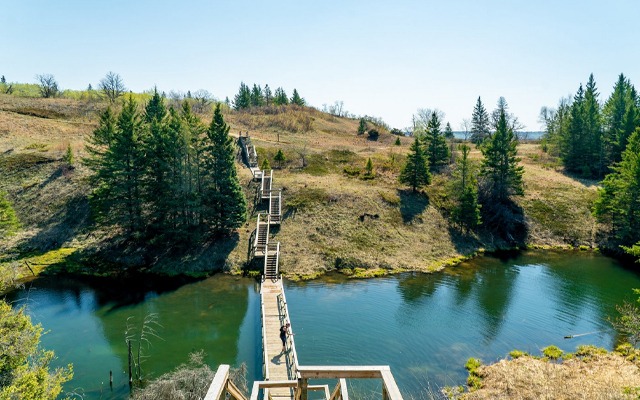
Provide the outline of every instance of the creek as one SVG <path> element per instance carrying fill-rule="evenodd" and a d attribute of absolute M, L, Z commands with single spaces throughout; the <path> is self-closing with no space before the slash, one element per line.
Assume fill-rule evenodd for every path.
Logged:
<path fill-rule="evenodd" d="M 516 348 L 539 356 L 541 348 L 554 344 L 566 351 L 574 351 L 577 345 L 590 344 L 612 349 L 619 337 L 606 319 L 615 315 L 615 305 L 635 300 L 631 288 L 640 288 L 640 275 L 606 256 L 585 252 L 530 251 L 499 257 L 481 257 L 435 274 L 408 273 L 375 279 L 353 280 L 334 274 L 309 282 L 284 282 L 300 364 L 306 365 L 389 365 L 403 394 L 423 399 L 425 389 L 464 384 L 466 377 L 464 365 L 468 357 L 476 357 L 487 363 L 494 362 Z M 149 282 L 147 278 L 129 282 L 61 277 L 40 277 L 6 296 L 16 306 L 24 305 L 35 323 L 41 323 L 47 333 L 42 338 L 42 346 L 56 352 L 55 365 L 74 364 L 74 379 L 65 386 L 66 391 L 80 393 L 87 399 L 125 399 L 128 394 L 126 331 L 139 335 L 145 316 L 157 315 L 156 335 L 141 347 L 143 377 L 156 377 L 187 361 L 189 353 L 204 349 L 206 362 L 215 369 L 218 364 L 247 364 L 249 382 L 261 378 L 261 352 L 259 288 L 255 280 L 224 275 L 217 275 L 195 283 L 184 283 L 174 279 Z M 109 370 L 114 374 L 113 389 L 109 385 Z M 564 336 L 586 334 L 569 339 Z"/>

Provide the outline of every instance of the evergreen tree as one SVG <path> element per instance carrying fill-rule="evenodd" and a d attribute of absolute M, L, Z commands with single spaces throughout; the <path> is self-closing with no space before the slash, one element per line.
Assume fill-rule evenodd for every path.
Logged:
<path fill-rule="evenodd" d="M 273 95 L 271 90 L 268 84 L 265 84 L 264 93 L 264 95 L 265 105 L 270 106 L 273 102 Z"/>
<path fill-rule="evenodd" d="M 365 119 L 364 118 L 360 118 L 357 133 L 360 135 L 364 134 L 366 132 L 367 128 L 367 123 Z"/>
<path fill-rule="evenodd" d="M 396 138 L 396 140 L 394 144 L 397 146 L 400 146 L 401 144 L 400 138 L 398 138 L 400 137 Z"/>
<path fill-rule="evenodd" d="M 640 241 L 640 129 L 636 129 L 630 137 L 626 148 L 622 155 L 622 161 L 617 165 L 612 167 L 613 172 L 606 176 L 602 183 L 602 187 L 599 191 L 599 196 L 595 204 L 595 214 L 601 223 L 610 223 L 615 245 L 632 246 Z"/>
<path fill-rule="evenodd" d="M 92 203 L 99 223 L 119 225 L 126 229 L 127 235 L 134 238 L 139 236 L 143 229 L 143 183 L 145 172 L 144 131 L 136 103 L 130 95 L 125 102 L 112 133 L 111 116 L 108 109 L 101 117 L 100 124 L 90 139 L 88 147 L 89 153 L 88 164 L 95 172 L 93 179 L 95 188 L 91 196 Z M 108 147 L 102 149 L 102 143 L 107 143 Z"/>
<path fill-rule="evenodd" d="M 3 191 L 0 191 L 0 239 L 4 238 L 13 234 L 18 229 L 20 225 L 18 219 L 12 206 L 7 197 L 7 193 Z"/>
<path fill-rule="evenodd" d="M 370 157 L 369 157 L 365 166 L 365 173 L 363 177 L 365 179 L 373 179 L 374 177 L 374 169 L 372 161 Z"/>
<path fill-rule="evenodd" d="M 182 105 L 181 118 L 184 122 L 185 141 L 188 145 L 186 153 L 186 182 L 187 190 L 189 194 L 185 205 L 186 211 L 185 217 L 188 225 L 195 226 L 203 225 L 202 206 L 203 190 L 203 178 L 205 173 L 205 169 L 203 163 L 203 138 L 207 128 L 196 115 L 194 115 L 188 102 L 184 101 Z"/>
<path fill-rule="evenodd" d="M 250 95 L 250 102 L 252 107 L 259 107 L 264 105 L 265 103 L 264 95 L 260 86 L 256 84 L 254 84 Z"/>
<path fill-rule="evenodd" d="M 167 123 L 167 110 L 163 99 L 155 88 L 154 94 L 145 107 L 144 120 L 147 131 L 144 142 L 147 165 L 145 173 L 145 201 L 151 214 L 145 220 L 151 229 L 151 236 L 159 235 L 168 228 L 171 198 L 167 193 L 171 185 L 169 180 L 171 175 L 170 154 L 171 148 L 176 145 L 173 138 L 169 138 Z"/>
<path fill-rule="evenodd" d="M 263 161 L 261 164 L 260 169 L 263 171 L 267 171 L 271 169 L 271 167 L 268 159 L 266 158 L 265 157 Z"/>
<path fill-rule="evenodd" d="M 437 167 L 448 163 L 450 155 L 448 147 L 443 133 L 440 129 L 441 124 L 438 116 L 436 112 L 432 112 L 431 117 L 428 123 L 425 137 L 426 153 L 430 167 L 433 169 Z"/>
<path fill-rule="evenodd" d="M 281 149 L 278 149 L 278 150 L 275 156 L 274 157 L 274 162 L 275 160 L 278 164 L 278 168 L 281 168 L 282 163 L 286 161 L 286 158 L 284 154 Z"/>
<path fill-rule="evenodd" d="M 583 155 L 586 151 L 586 139 L 584 133 L 584 90 L 581 84 L 573 100 L 569 114 L 569 123 L 566 131 L 561 140 L 561 157 L 566 168 L 570 171 L 581 171 L 584 165 L 584 157 Z"/>
<path fill-rule="evenodd" d="M 517 141 L 512 129 L 507 122 L 506 113 L 504 108 L 500 108 L 496 130 L 492 137 L 485 142 L 482 151 L 484 158 L 482 162 L 481 174 L 484 178 L 489 200 L 495 203 L 503 203 L 508 200 L 513 195 L 521 195 L 524 193 L 522 180 L 523 168 L 517 164 L 520 160 L 517 156 Z"/>
<path fill-rule="evenodd" d="M 417 189 L 429 184 L 431 180 L 431 176 L 429 171 L 428 160 L 424 153 L 422 145 L 417 137 L 410 148 L 410 152 L 407 156 L 407 160 L 405 165 L 400 174 L 399 178 L 399 182 L 412 187 L 413 192 L 417 192 Z"/>
<path fill-rule="evenodd" d="M 248 109 L 251 105 L 251 91 L 247 85 L 241 82 L 240 87 L 238 93 L 234 98 L 234 108 L 237 110 Z"/>
<path fill-rule="evenodd" d="M 457 201 L 452 213 L 452 220 L 467 232 L 476 228 L 481 223 L 480 208 L 478 200 L 477 182 L 475 177 L 475 173 L 472 162 L 469 158 L 470 148 L 467 144 L 460 145 L 461 157 L 457 163 L 454 175 L 453 196 Z"/>
<path fill-rule="evenodd" d="M 206 135 L 205 155 L 206 179 L 203 199 L 205 210 L 206 219 L 213 233 L 217 235 L 226 233 L 241 226 L 246 218 L 246 202 L 235 170 L 235 153 L 232 139 L 228 136 L 229 128 L 223 118 L 219 103 L 215 109 L 214 116 Z"/>
<path fill-rule="evenodd" d="M 480 97 L 478 97 L 477 102 L 474 108 L 472 116 L 471 125 L 471 141 L 477 145 L 481 144 L 484 140 L 490 136 L 490 124 L 489 115 L 486 110 L 482 102 Z"/>
<path fill-rule="evenodd" d="M 274 98 L 273 103 L 274 101 L 274 105 L 287 105 L 289 102 L 287 95 L 283 88 L 279 87 L 275 90 Z"/>
<path fill-rule="evenodd" d="M 70 167 L 72 167 L 74 163 L 74 157 L 72 148 L 70 142 L 67 146 L 67 148 L 64 156 L 63 157 L 63 161 Z"/>
<path fill-rule="evenodd" d="M 292 96 L 290 102 L 292 104 L 300 106 L 305 106 L 305 100 L 301 97 L 300 96 L 295 88 L 294 88 Z"/>
<path fill-rule="evenodd" d="M 0 84 L 5 84 L 7 83 L 6 79 L 4 75 L 3 74 L 0 78 Z"/>
<path fill-rule="evenodd" d="M 606 170 L 606 160 L 602 137 L 602 118 L 595 81 L 592 73 L 587 83 L 585 92 L 584 109 L 584 133 L 587 150 L 584 154 L 582 166 L 585 175 L 590 174 L 591 176 L 602 177 Z"/>
<path fill-rule="evenodd" d="M 447 123 L 444 130 L 444 135 L 445 139 L 450 140 L 454 139 L 454 134 L 451 127 L 449 122 L 447 122 Z"/>
<path fill-rule="evenodd" d="M 634 87 L 624 75 L 620 74 L 613 91 L 603 108 L 603 117 L 605 127 L 603 133 L 603 143 L 605 158 L 605 163 L 608 167 L 621 160 L 621 156 L 626 146 L 628 139 L 631 134 L 639 124 L 638 117 L 638 111 L 637 96 Z"/>

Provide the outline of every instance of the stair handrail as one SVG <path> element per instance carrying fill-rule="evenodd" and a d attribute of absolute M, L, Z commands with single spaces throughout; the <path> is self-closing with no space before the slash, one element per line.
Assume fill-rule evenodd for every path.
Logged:
<path fill-rule="evenodd" d="M 289 323 L 290 325 L 289 327 L 291 335 L 288 338 L 290 342 L 290 348 L 293 350 L 291 351 L 293 358 L 294 372 L 294 376 L 297 375 L 298 367 L 299 366 L 293 331 L 291 322 L 289 316 L 288 307 L 285 292 L 283 286 L 281 292 L 281 293 L 278 297 L 279 302 L 282 307 L 284 311 L 284 317 L 285 323 Z M 282 282 L 280 279 L 280 283 L 282 286 Z"/>

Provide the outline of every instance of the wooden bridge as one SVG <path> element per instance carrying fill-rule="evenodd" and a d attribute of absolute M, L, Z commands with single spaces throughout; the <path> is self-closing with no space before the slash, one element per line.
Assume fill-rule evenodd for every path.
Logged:
<path fill-rule="evenodd" d="M 308 400 L 309 391 L 320 391 L 324 400 L 348 400 L 347 379 L 361 379 L 365 378 L 382 380 L 382 400 L 402 400 L 402 396 L 391 372 L 389 366 L 301 366 L 298 361 L 292 325 L 290 320 L 285 293 L 279 269 L 280 242 L 269 243 L 270 225 L 281 223 L 281 190 L 272 190 L 273 178 L 273 170 L 268 174 L 257 167 L 257 154 L 248 136 L 244 137 L 240 136 L 238 142 L 241 147 L 245 161 L 251 170 L 253 179 L 260 182 L 257 201 L 269 200 L 269 214 L 258 213 L 256 229 L 251 238 L 251 258 L 264 258 L 260 293 L 261 301 L 263 380 L 254 382 L 250 396 L 250 400 L 266 399 L 271 400 Z M 229 378 L 229 365 L 220 365 L 206 395 L 205 400 L 220 400 L 228 398 L 242 400 L 248 400 Z M 290 324 L 284 350 L 280 337 L 280 328 L 286 324 Z M 331 391 L 328 384 L 312 384 L 312 380 L 337 380 L 335 387 Z"/>

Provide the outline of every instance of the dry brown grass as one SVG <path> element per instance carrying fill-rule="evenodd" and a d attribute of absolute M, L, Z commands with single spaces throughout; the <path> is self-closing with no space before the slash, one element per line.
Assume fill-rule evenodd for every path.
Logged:
<path fill-rule="evenodd" d="M 482 379 L 482 388 L 463 397 L 468 400 L 491 399 L 547 399 L 551 400 L 570 399 L 637 399 L 640 386 L 640 371 L 635 364 L 616 353 L 594 355 L 586 359 L 574 358 L 558 363 L 525 356 L 512 360 L 502 360 L 489 366 L 482 366 L 478 372 Z"/>
<path fill-rule="evenodd" d="M 396 136 L 382 132 L 378 141 L 369 141 L 365 135 L 357 135 L 358 120 L 335 117 L 309 108 L 291 108 L 244 112 L 226 111 L 225 120 L 230 124 L 232 136 L 249 131 L 262 159 L 267 156 L 274 167 L 273 155 L 281 148 L 288 159 L 281 169 L 276 169 L 274 187 L 283 187 L 286 217 L 280 230 L 273 238 L 282 242 L 282 270 L 291 277 L 310 277 L 337 267 L 352 274 L 356 268 L 367 268 L 373 275 L 408 269 L 430 271 L 452 263 L 479 250 L 497 245 L 488 237 L 462 236 L 449 226 L 446 216 L 446 178 L 438 176 L 422 196 L 410 194 L 397 184 L 397 176 L 413 138 L 401 137 L 402 146 L 394 146 Z M 97 126 L 98 112 L 106 107 L 106 103 L 55 99 L 29 99 L 0 95 L 0 157 L 10 164 L 21 157 L 31 159 L 42 158 L 50 160 L 43 164 L 23 165 L 15 171 L 5 167 L 1 172 L 10 173 L 9 179 L 0 182 L 0 188 L 8 190 L 24 227 L 21 238 L 27 236 L 53 240 L 46 248 L 56 245 L 85 247 L 87 240 L 97 240 L 89 233 L 81 237 L 64 236 L 62 241 L 52 237 L 59 231 L 45 227 L 57 223 L 56 216 L 68 209 L 61 203 L 86 196 L 86 170 L 80 167 L 70 173 L 62 173 L 60 161 L 68 144 L 72 145 L 77 161 L 83 156 L 85 138 Z M 519 147 L 525 170 L 526 196 L 517 200 L 524 208 L 530 231 L 528 244 L 545 246 L 592 245 L 595 223 L 589 209 L 596 193 L 593 183 L 575 180 L 560 173 L 537 145 L 525 144 Z M 238 242 L 229 253 L 225 247 L 223 262 L 229 270 L 239 271 L 247 260 L 248 239 L 255 226 L 255 213 L 238 232 Z M 349 176 L 343 171 L 362 171 L 368 158 L 372 158 L 376 179 L 365 181 L 356 174 Z M 254 188 L 247 169 L 239 165 L 238 171 L 248 196 L 252 196 Z M 185 260 L 184 267 L 200 271 L 209 263 Z M 208 125 L 212 114 L 208 111 L 200 116 Z M 478 161 L 482 154 L 474 148 L 471 156 Z M 308 166 L 302 168 L 302 155 Z"/>

